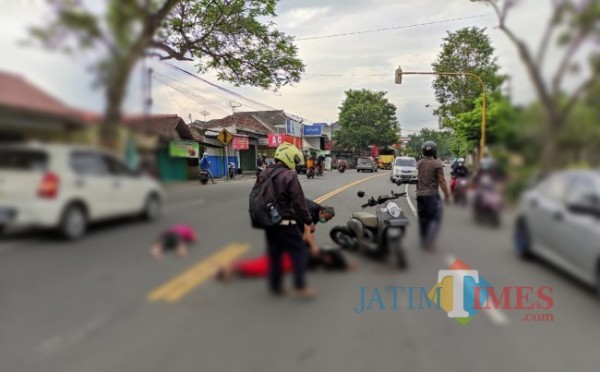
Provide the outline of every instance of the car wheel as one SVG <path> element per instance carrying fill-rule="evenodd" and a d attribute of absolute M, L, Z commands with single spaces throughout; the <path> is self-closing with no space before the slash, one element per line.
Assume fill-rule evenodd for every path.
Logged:
<path fill-rule="evenodd" d="M 148 220 L 153 220 L 157 218 L 160 214 L 161 210 L 161 206 L 160 199 L 156 194 L 152 194 L 147 197 L 144 205 L 144 209 L 142 213 L 143 219 Z"/>
<path fill-rule="evenodd" d="M 59 227 L 59 232 L 64 239 L 71 240 L 75 240 L 84 236 L 87 229 L 87 218 L 85 210 L 81 205 L 76 204 L 72 204 L 67 207 L 63 213 Z"/>
<path fill-rule="evenodd" d="M 522 217 L 517 220 L 515 225 L 514 236 L 513 235 L 515 249 L 518 256 L 523 259 L 529 259 L 533 257 L 531 250 L 531 238 L 527 224 Z"/>

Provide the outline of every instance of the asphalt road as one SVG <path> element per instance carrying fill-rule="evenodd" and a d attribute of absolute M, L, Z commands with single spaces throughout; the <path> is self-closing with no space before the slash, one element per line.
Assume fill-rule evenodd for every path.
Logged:
<path fill-rule="evenodd" d="M 250 229 L 247 211 L 247 196 L 253 182 L 244 181 L 213 185 L 187 185 L 170 189 L 162 218 L 151 224 L 128 219 L 95 227 L 84 240 L 66 244 L 47 234 L 29 233 L 0 238 L 0 372 L 43 371 L 75 372 L 96 371 L 379 371 L 597 371 L 600 364 L 598 341 L 600 326 L 599 304 L 592 291 L 545 263 L 521 261 L 513 254 L 510 237 L 514 211 L 506 211 L 500 230 L 476 226 L 466 208 L 446 206 L 438 251 L 429 254 L 418 247 L 416 218 L 406 198 L 399 201 L 411 222 L 405 242 L 410 266 L 404 273 L 387 263 L 375 262 L 349 253 L 348 258 L 359 263 L 359 270 L 349 273 L 312 272 L 308 282 L 320 292 L 318 298 L 307 302 L 292 297 L 272 298 L 266 293 L 266 280 L 237 280 L 224 285 L 207 277 L 212 266 L 220 260 L 257 255 L 265 251 L 262 231 Z M 440 310 L 415 308 L 406 295 L 398 296 L 397 309 L 392 309 L 390 293 L 383 289 L 392 286 L 432 288 L 436 283 L 439 270 L 445 270 L 458 257 L 496 287 L 551 286 L 554 305 L 551 309 L 481 311 L 466 325 L 462 325 Z M 327 225 L 318 225 L 317 240 L 322 245 L 330 245 L 329 228 L 335 224 L 344 224 L 349 213 L 359 209 L 358 189 L 373 195 L 406 189 L 389 183 L 389 173 L 363 174 L 350 170 L 345 173 L 329 172 L 322 178 L 301 181 L 307 196 L 314 199 L 360 179 L 365 181 L 333 194 L 322 203 L 336 207 L 336 217 Z M 202 241 L 192 248 L 187 260 L 169 256 L 157 263 L 148 254 L 149 246 L 163 228 L 182 221 L 198 228 Z M 367 312 L 357 313 L 360 303 L 360 286 L 370 295 L 380 289 L 385 310 L 375 301 Z M 524 321 L 527 315 L 545 316 L 546 321 Z M 414 186 L 407 186 L 414 206 Z"/>

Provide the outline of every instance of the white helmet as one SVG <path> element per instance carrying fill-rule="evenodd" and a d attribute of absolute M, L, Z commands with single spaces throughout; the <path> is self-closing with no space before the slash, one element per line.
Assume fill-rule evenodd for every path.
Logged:
<path fill-rule="evenodd" d="M 464 163 L 465 159 L 464 161 L 464 158 L 459 158 L 457 162 L 460 163 Z"/>

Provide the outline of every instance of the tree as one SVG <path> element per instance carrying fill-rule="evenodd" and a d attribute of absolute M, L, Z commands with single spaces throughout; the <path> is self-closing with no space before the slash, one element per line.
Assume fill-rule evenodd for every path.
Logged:
<path fill-rule="evenodd" d="M 557 0 L 551 2 L 552 14 L 545 27 L 545 31 L 535 51 L 527 45 L 523 39 L 507 25 L 506 21 L 509 11 L 520 1 L 516 0 L 479 0 L 492 7 L 496 14 L 499 22 L 499 28 L 515 46 L 532 82 L 544 113 L 548 127 L 544 134 L 544 142 L 541 165 L 543 170 L 547 171 L 559 165 L 554 161 L 558 146 L 558 135 L 569 122 L 569 117 L 581 96 L 600 80 L 600 52 L 595 44 L 600 36 L 600 7 L 597 0 Z M 579 85 L 567 93 L 562 85 L 569 74 L 579 74 L 582 69 L 576 58 L 581 50 L 588 51 L 589 73 L 584 77 L 580 77 Z M 546 67 L 546 55 L 553 41 L 558 50 L 562 53 L 558 64 L 551 63 L 549 67 L 554 68 L 550 79 L 544 78 L 550 69 Z"/>
<path fill-rule="evenodd" d="M 494 50 L 484 28 L 471 27 L 473 28 L 462 28 L 455 32 L 449 32 L 443 40 L 442 49 L 432 66 L 435 72 L 468 72 L 479 76 L 484 82 L 488 91 L 492 93 L 497 91 L 505 78 L 498 74 L 499 67 L 494 56 Z M 477 79 L 467 76 L 437 76 L 433 83 L 436 98 L 440 105 L 433 113 L 441 117 L 444 125 L 448 127 L 450 119 L 455 118 L 460 114 L 471 111 L 475 108 L 475 101 L 483 93 L 482 88 Z"/>
<path fill-rule="evenodd" d="M 203 73 L 209 70 L 215 70 L 220 80 L 231 82 L 235 85 L 250 85 L 270 89 L 277 89 L 281 86 L 299 81 L 305 66 L 298 57 L 292 38 L 277 30 L 267 19 L 275 16 L 276 0 L 106 0 L 103 12 L 89 10 L 83 0 L 55 0 L 50 3 L 55 13 L 46 26 L 31 29 L 32 36 L 45 46 L 53 49 L 62 48 L 65 52 L 82 51 L 93 51 L 99 60 L 93 67 L 97 82 L 104 90 L 106 105 L 102 123 L 101 138 L 104 145 L 113 148 L 121 111 L 121 106 L 132 70 L 140 59 L 149 55 L 164 59 L 196 61 L 198 72 Z"/>
<path fill-rule="evenodd" d="M 346 96 L 345 100 L 339 108 L 340 110 L 338 122 L 341 128 L 335 135 L 334 141 L 339 149 L 365 150 L 369 145 L 374 144 L 380 146 L 392 145 L 398 141 L 398 136 L 399 126 L 396 116 L 396 106 L 391 103 L 385 98 L 386 92 L 363 89 L 361 90 L 349 90 L 345 92 Z"/>
<path fill-rule="evenodd" d="M 453 139 L 453 134 L 449 131 L 443 130 L 443 131 L 424 128 L 418 133 L 409 135 L 409 140 L 406 146 L 406 152 L 408 156 L 417 157 L 417 158 L 422 156 L 421 150 L 424 142 L 429 141 L 433 141 L 437 144 L 438 148 L 437 154 L 439 158 L 447 158 L 452 156 L 453 152 L 451 148 Z"/>

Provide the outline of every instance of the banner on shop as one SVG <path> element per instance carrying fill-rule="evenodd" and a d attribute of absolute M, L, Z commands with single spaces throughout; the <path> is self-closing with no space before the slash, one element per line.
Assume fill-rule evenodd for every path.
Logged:
<path fill-rule="evenodd" d="M 234 135 L 233 140 L 233 149 L 236 150 L 248 150 L 249 148 L 249 137 L 245 136 L 242 136 Z"/>

